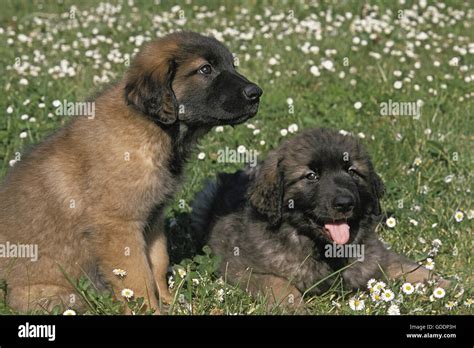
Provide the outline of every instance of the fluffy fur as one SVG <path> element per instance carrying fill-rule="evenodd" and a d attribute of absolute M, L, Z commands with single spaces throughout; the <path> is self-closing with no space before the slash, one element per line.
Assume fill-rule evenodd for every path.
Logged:
<path fill-rule="evenodd" d="M 183 167 L 197 140 L 215 125 L 240 123 L 256 114 L 261 90 L 235 70 L 232 54 L 217 40 L 189 32 L 172 34 L 148 44 L 138 53 L 123 79 L 95 98 L 96 114 L 94 120 L 80 116 L 37 146 L 11 169 L 5 181 L 0 187 L 0 243 L 38 245 L 39 259 L 35 262 L 20 258 L 0 258 L 0 278 L 7 279 L 9 304 L 15 309 L 23 311 L 40 307 L 49 309 L 58 304 L 68 307 L 81 307 L 81 301 L 64 275 L 61 268 L 72 278 L 88 275 L 99 289 L 110 288 L 120 298 L 120 289 L 131 288 L 137 297 L 145 297 L 146 308 L 158 308 L 158 294 L 164 302 L 170 299 L 166 282 L 168 259 L 162 212 L 183 180 Z M 127 270 L 127 276 L 121 279 L 111 273 L 116 268 Z"/>
<path fill-rule="evenodd" d="M 412 282 L 424 282 L 432 276 L 428 270 L 386 248 L 378 239 L 375 229 L 381 215 L 379 201 L 384 191 L 382 181 L 375 171 L 367 153 L 354 137 L 341 135 L 334 131 L 321 129 L 307 131 L 285 142 L 256 167 L 230 174 L 219 174 L 216 182 L 209 184 L 197 197 L 193 206 L 192 227 L 222 260 L 220 272 L 233 284 L 238 284 L 252 293 L 262 292 L 270 295 L 270 303 L 287 299 L 292 304 L 300 303 L 302 294 L 320 294 L 327 290 L 335 283 L 338 275 L 346 289 L 365 288 L 370 277 L 380 279 L 385 275 L 391 278 L 403 277 Z M 350 226 L 347 245 L 363 245 L 365 249 L 363 262 L 349 257 L 329 257 L 325 254 L 326 246 L 335 242 L 325 226 L 336 223 Z"/>

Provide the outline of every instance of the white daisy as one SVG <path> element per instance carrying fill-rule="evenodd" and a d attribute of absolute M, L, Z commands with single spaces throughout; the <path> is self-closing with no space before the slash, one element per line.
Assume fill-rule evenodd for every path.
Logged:
<path fill-rule="evenodd" d="M 401 288 L 403 292 L 404 293 L 409 295 L 413 293 L 415 290 L 414 286 L 411 283 L 407 282 L 402 285 Z"/>
<path fill-rule="evenodd" d="M 221 302 L 225 301 L 224 300 L 224 296 L 225 292 L 224 289 L 219 289 L 217 292 L 217 296 L 216 296 L 218 301 Z"/>
<path fill-rule="evenodd" d="M 427 258 L 425 266 L 425 268 L 429 270 L 433 270 L 435 266 L 435 262 L 431 258 Z"/>
<path fill-rule="evenodd" d="M 433 290 L 433 296 L 438 299 L 440 299 L 444 297 L 446 293 L 444 289 L 439 287 L 438 287 Z"/>
<path fill-rule="evenodd" d="M 380 281 L 378 282 L 373 286 L 371 290 L 373 290 L 373 291 L 378 293 L 382 292 L 382 291 L 386 286 L 386 284 L 384 282 Z"/>
<path fill-rule="evenodd" d="M 133 298 L 134 294 L 133 290 L 126 288 L 121 291 L 121 295 L 127 299 Z"/>
<path fill-rule="evenodd" d="M 298 125 L 296 124 L 291 124 L 290 126 L 289 124 L 288 130 L 290 133 L 294 133 L 298 131 Z"/>
<path fill-rule="evenodd" d="M 463 221 L 464 215 L 465 214 L 461 211 L 456 211 L 455 215 L 454 216 L 455 220 L 458 222 L 459 222 Z"/>
<path fill-rule="evenodd" d="M 198 157 L 199 160 L 203 160 L 206 156 L 207 155 L 203 152 L 200 152 L 197 157 Z"/>
<path fill-rule="evenodd" d="M 389 302 L 393 300 L 394 298 L 394 292 L 389 289 L 385 289 L 382 294 L 382 298 L 385 302 Z"/>
<path fill-rule="evenodd" d="M 373 278 L 371 278 L 367 283 L 367 288 L 370 289 L 375 285 L 376 282 L 377 284 L 377 280 Z"/>
<path fill-rule="evenodd" d="M 393 217 L 391 217 L 386 220 L 386 225 L 390 228 L 391 228 L 395 227 L 396 223 L 396 219 Z"/>
<path fill-rule="evenodd" d="M 361 109 L 362 105 L 362 103 L 358 101 L 354 103 L 354 108 L 357 110 Z"/>
<path fill-rule="evenodd" d="M 286 129 L 282 129 L 281 128 L 280 133 L 282 136 L 286 136 L 288 134 L 288 130 Z"/>
<path fill-rule="evenodd" d="M 416 157 L 418 158 L 415 158 L 413 165 L 414 163 L 414 166 L 418 166 L 421 165 L 422 161 L 420 157 Z"/>
<path fill-rule="evenodd" d="M 247 150 L 245 146 L 244 145 L 240 145 L 239 147 L 238 145 L 237 152 L 241 154 L 242 154 L 246 152 Z"/>
<path fill-rule="evenodd" d="M 351 298 L 349 301 L 349 305 L 352 310 L 355 311 L 359 311 L 364 309 L 365 307 L 365 305 L 364 300 L 362 300 L 355 298 Z"/>
<path fill-rule="evenodd" d="M 402 81 L 395 81 L 393 86 L 394 86 L 395 89 L 401 89 L 403 85 Z"/>
<path fill-rule="evenodd" d="M 455 301 L 448 301 L 445 305 L 445 306 L 448 310 L 452 310 L 453 308 L 457 306 L 457 302 Z"/>
<path fill-rule="evenodd" d="M 63 315 L 70 316 L 75 316 L 76 314 L 76 312 L 75 311 L 71 309 L 68 309 L 64 311 L 63 314 Z"/>
<path fill-rule="evenodd" d="M 112 271 L 114 275 L 121 277 L 125 277 L 127 274 L 127 272 L 125 270 L 121 269 L 115 269 Z"/>
<path fill-rule="evenodd" d="M 380 293 L 379 293 L 375 291 L 371 292 L 370 296 L 373 302 L 380 302 L 382 298 L 381 297 Z"/>
<path fill-rule="evenodd" d="M 315 76 L 317 77 L 320 76 L 320 72 L 318 67 L 316 66 L 312 66 L 310 69 L 310 73 Z"/>
<path fill-rule="evenodd" d="M 395 304 L 392 304 L 388 309 L 387 314 L 390 315 L 400 315 L 400 311 L 399 307 Z"/>
<path fill-rule="evenodd" d="M 186 272 L 183 268 L 179 268 L 178 271 L 179 276 L 182 278 L 183 278 L 185 277 L 187 273 Z"/>
<path fill-rule="evenodd" d="M 218 126 L 216 127 L 215 128 L 215 132 L 219 133 L 224 131 L 224 127 L 222 126 Z"/>
<path fill-rule="evenodd" d="M 470 298 L 470 299 L 465 300 L 464 305 L 467 307 L 471 307 L 471 306 L 474 302 L 474 300 Z"/>

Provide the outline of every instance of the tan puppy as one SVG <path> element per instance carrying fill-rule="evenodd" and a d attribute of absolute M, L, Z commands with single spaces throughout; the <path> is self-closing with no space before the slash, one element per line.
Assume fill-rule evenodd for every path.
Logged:
<path fill-rule="evenodd" d="M 13 167 L 0 189 L 0 245 L 5 249 L 38 248 L 37 260 L 10 253 L 0 258 L 0 277 L 7 280 L 9 305 L 20 312 L 40 307 L 48 309 L 60 303 L 67 307 L 80 307 L 81 301 L 74 301 L 74 291 L 61 269 L 74 279 L 87 274 L 99 289 L 111 288 L 119 299 L 121 289 L 132 289 L 136 297 L 144 297 L 147 308 L 158 309 L 158 293 L 166 301 L 170 298 L 166 281 L 168 258 L 163 222 L 163 211 L 182 181 L 183 167 L 197 139 L 216 125 L 241 123 L 256 114 L 261 93 L 260 88 L 235 71 L 232 54 L 215 39 L 188 32 L 171 34 L 144 47 L 134 60 L 124 79 L 95 98 L 95 118 L 79 117 L 40 144 Z M 111 272 L 115 269 L 126 269 L 127 275 L 121 279 Z"/>

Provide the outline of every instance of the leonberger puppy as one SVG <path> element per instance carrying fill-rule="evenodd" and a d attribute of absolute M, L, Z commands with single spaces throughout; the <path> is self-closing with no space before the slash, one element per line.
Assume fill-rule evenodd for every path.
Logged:
<path fill-rule="evenodd" d="M 148 44 L 137 54 L 123 79 L 100 94 L 95 100 L 95 117 L 78 117 L 36 147 L 12 168 L 0 189 L 0 243 L 10 247 L 37 246 L 38 260 L 17 257 L 0 258 L 0 278 L 6 279 L 8 286 L 8 301 L 12 308 L 23 311 L 40 307 L 49 309 L 58 304 L 74 308 L 74 290 L 67 278 L 89 277 L 98 289 L 111 289 L 118 299 L 124 288 L 133 290 L 135 298 L 144 297 L 146 310 L 159 308 L 158 295 L 166 302 L 170 298 L 166 278 L 168 258 L 163 219 L 164 209 L 183 180 L 183 167 L 198 139 L 214 126 L 240 124 L 256 114 L 262 90 L 236 71 L 233 56 L 226 47 L 215 39 L 190 32 L 181 32 L 171 34 Z"/>
<path fill-rule="evenodd" d="M 336 278 L 347 289 L 364 289 L 371 278 L 403 278 L 414 283 L 426 281 L 434 276 L 426 268 L 386 248 L 374 231 L 382 215 L 379 201 L 384 192 L 384 185 L 375 171 L 368 154 L 354 137 L 341 135 L 335 131 L 324 129 L 313 129 L 305 132 L 285 142 L 258 165 L 232 174 L 220 174 L 215 183 L 211 183 L 198 195 L 193 203 L 192 227 L 221 259 L 220 273 L 231 283 L 239 285 L 253 294 L 259 293 L 267 296 L 270 304 L 281 303 L 293 306 L 300 303 L 302 294 L 318 295 L 326 291 L 336 284 Z M 447 281 L 441 280 L 442 285 L 447 285 Z"/>

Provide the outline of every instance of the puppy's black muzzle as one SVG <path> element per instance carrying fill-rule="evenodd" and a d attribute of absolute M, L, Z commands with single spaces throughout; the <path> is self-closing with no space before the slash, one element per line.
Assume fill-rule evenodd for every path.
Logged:
<path fill-rule="evenodd" d="M 214 80 L 212 88 L 213 92 L 209 97 L 220 102 L 223 109 L 233 115 L 229 118 L 234 118 L 251 117 L 255 115 L 258 110 L 258 102 L 263 92 L 261 88 L 247 79 L 243 76 L 235 72 L 223 71 Z"/>

